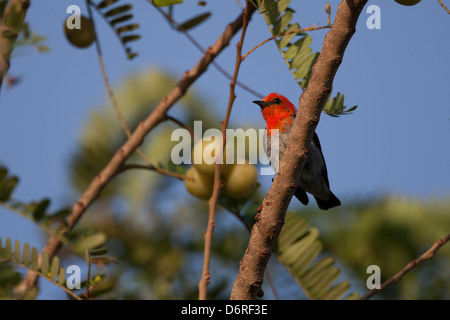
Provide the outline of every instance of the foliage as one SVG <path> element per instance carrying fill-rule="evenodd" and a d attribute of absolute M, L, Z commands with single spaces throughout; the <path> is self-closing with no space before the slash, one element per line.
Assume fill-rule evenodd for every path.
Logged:
<path fill-rule="evenodd" d="M 307 296 L 311 299 L 335 300 L 340 298 L 347 292 L 350 287 L 349 282 L 345 281 L 333 285 L 340 273 L 339 267 L 334 266 L 335 260 L 330 257 L 326 257 L 313 264 L 313 262 L 322 250 L 322 244 L 318 239 L 319 232 L 317 228 L 308 228 L 307 221 L 294 211 L 286 215 L 285 224 L 277 240 L 277 254 L 278 258 L 285 266 L 302 288 Z M 350 294 L 344 299 L 359 299 L 359 294 Z"/>
<path fill-rule="evenodd" d="M 135 33 L 139 26 L 139 24 L 129 22 L 133 19 L 132 8 L 132 4 L 122 4 L 114 6 L 120 0 L 103 0 L 97 4 L 97 5 L 90 1 L 88 2 L 101 16 L 109 25 L 119 39 L 124 49 L 128 59 L 133 59 L 139 54 L 132 51 L 128 44 L 141 38 L 140 34 Z"/>
<path fill-rule="evenodd" d="M 183 186 L 178 180 L 151 173 L 145 175 L 128 173 L 120 176 L 110 184 L 96 204 L 97 218 L 90 221 L 88 225 L 94 225 L 117 244 L 112 250 L 121 262 L 121 267 L 111 271 L 109 278 L 116 278 L 118 274 L 134 270 L 140 282 L 147 283 L 145 291 L 139 283 L 145 297 L 168 299 L 169 298 L 195 298 L 196 283 L 200 277 L 200 272 L 195 278 L 195 283 L 190 283 L 185 277 L 193 256 L 201 254 L 203 247 L 202 229 L 205 224 L 206 215 L 199 217 L 206 208 L 204 202 L 189 198 L 171 199 L 171 205 L 167 204 L 166 195 Z M 343 282 L 331 287 L 340 271 L 334 265 L 334 260 L 327 257 L 325 266 L 320 262 L 312 265 L 313 260 L 321 251 L 321 246 L 317 238 L 318 233 L 316 229 L 308 229 L 304 220 L 297 221 L 298 215 L 290 214 L 290 223 L 286 224 L 280 237 L 278 257 L 299 283 L 310 298 L 317 299 L 338 299 L 350 288 L 348 282 Z M 79 150 L 72 158 L 72 175 L 75 186 L 80 184 L 80 177 L 87 184 L 111 156 L 116 144 L 118 149 L 124 138 L 123 130 L 109 105 L 104 107 L 93 113 L 83 132 Z M 115 91 L 119 104 L 128 106 L 123 115 L 130 127 L 134 127 L 144 111 L 148 113 L 148 108 L 161 99 L 164 94 L 175 81 L 160 71 L 150 71 L 135 75 L 127 79 L 123 85 Z M 243 227 L 251 228 L 258 207 L 264 196 L 257 191 L 249 197 L 238 201 L 221 194 L 219 200 L 220 205 L 244 223 L 240 231 L 246 237 Z M 203 119 L 203 131 L 209 128 L 208 124 L 218 127 L 217 116 L 208 112 L 213 102 L 205 101 L 192 91 L 182 103 L 186 111 L 180 118 L 188 127 L 197 119 Z M 142 144 L 142 150 L 152 163 L 166 163 L 170 158 L 171 143 L 170 132 L 165 129 L 166 124 L 162 124 L 158 130 L 152 132 L 152 139 Z M 243 236 L 235 234 L 235 230 L 215 230 L 213 256 L 228 265 L 236 266 L 241 256 L 235 254 L 235 250 L 228 251 L 230 247 L 227 243 Z M 180 215 L 189 215 L 189 226 L 197 231 L 187 233 L 181 244 L 176 239 L 178 233 L 183 233 L 178 226 L 171 226 L 169 221 L 181 219 Z M 211 287 L 210 296 L 226 298 L 231 278 L 226 278 Z M 124 287 L 115 293 L 123 298 L 140 298 L 136 292 L 132 294 Z M 147 227 L 138 227 L 126 218 L 130 213 Z M 299 259 L 302 252 L 299 247 L 312 252 L 307 260 Z M 111 205 L 111 201 L 119 198 L 123 200 L 121 206 Z M 327 275 L 328 281 L 316 281 L 316 271 L 320 277 Z M 306 228 L 300 229 L 296 228 L 297 223 L 304 223 Z M 182 289 L 175 290 L 174 284 Z M 91 174 L 83 178 L 87 171 Z M 219 215 L 227 213 L 220 210 Z M 301 268 L 296 264 L 303 262 Z M 90 149 L 96 152 L 85 152 Z M 351 294 L 349 298 L 357 297 Z M 133 158 L 129 161 L 138 161 Z M 150 93 L 148 87 L 153 89 Z M 151 212 L 151 218 L 147 215 Z"/>
<path fill-rule="evenodd" d="M 74 298 L 146 299 L 193 299 L 197 297 L 197 284 L 201 274 L 200 258 L 203 251 L 203 233 L 207 220 L 207 203 L 188 196 L 179 180 L 151 171 L 123 171 L 104 189 L 100 198 L 90 208 L 94 213 L 84 219 L 81 226 L 62 236 L 57 226 L 64 227 L 71 208 L 50 211 L 50 198 L 25 203 L 12 197 L 19 178 L 9 174 L 5 167 L 0 167 L 0 205 L 30 220 L 51 236 L 59 236 L 71 253 L 85 258 L 88 269 L 94 264 L 102 273 L 83 282 L 84 294 L 70 295 Z M 413 203 L 396 199 L 384 199 L 377 202 L 339 208 L 333 214 L 307 218 L 306 211 L 289 213 L 277 243 L 276 256 L 309 299 L 356 299 L 359 293 L 348 293 L 351 281 L 339 281 L 341 270 L 355 278 L 357 283 L 365 283 L 367 265 L 381 265 L 384 279 L 395 273 L 421 252 L 425 243 L 433 242 L 450 227 L 443 213 L 448 205 Z M 119 106 L 125 106 L 120 115 L 106 103 L 93 111 L 83 130 L 78 147 L 71 157 L 69 172 L 74 193 L 82 192 L 123 144 L 127 138 L 118 117 L 132 129 L 160 102 L 168 91 L 176 85 L 176 79 L 161 71 L 152 70 L 128 77 L 113 93 Z M 248 235 L 264 195 L 257 189 L 251 196 L 238 201 L 221 194 L 217 213 L 212 254 L 212 280 L 208 292 L 209 298 L 227 299 Z M 311 50 L 312 37 L 304 32 L 297 32 L 301 25 L 292 22 L 295 11 L 289 7 L 290 0 L 252 1 L 258 5 L 273 36 L 278 36 L 275 41 L 281 55 L 296 81 L 303 90 L 308 86 L 312 68 L 319 54 Z M 46 252 L 42 253 L 42 264 L 38 266 L 38 251 L 28 243 L 0 239 L 0 297 L 11 297 L 14 288 L 23 277 L 12 265 L 36 271 L 39 275 L 65 290 L 65 269 L 62 265 L 63 256 L 54 256 L 51 261 Z M 448 247 L 439 262 L 405 278 L 397 288 L 384 293 L 387 298 L 448 298 L 449 277 L 439 271 L 448 269 Z M 115 0 L 104 0 L 96 4 L 88 0 L 89 8 L 94 8 L 117 35 L 129 59 L 137 56 L 128 45 L 139 38 L 139 24 L 132 22 L 132 5 Z M 164 122 L 157 127 L 140 147 L 145 157 L 156 167 L 183 174 L 186 169 L 170 162 L 170 153 L 174 144 L 171 140 L 172 123 Z M 179 103 L 174 116 L 188 126 L 200 118 L 203 123 L 202 131 L 220 124 L 212 103 L 190 90 Z M 348 114 L 355 110 L 344 105 L 344 95 L 338 92 L 334 98 L 329 97 L 323 111 L 332 116 Z M 183 32 L 194 28 L 211 17 L 210 11 L 195 16 L 177 26 L 177 30 Z M 26 24 L 22 29 L 28 44 L 39 45 L 44 38 L 31 35 Z M 159 7 L 169 6 L 169 17 L 173 5 L 180 4 L 183 0 L 156 0 L 150 2 Z M 127 159 L 126 165 L 133 165 L 140 161 L 136 155 Z M 25 298 L 33 298 L 38 292 L 29 292 Z M 7 1 L 0 1 L 0 13 L 4 8 Z M 329 254 L 337 256 L 342 264 L 336 265 L 336 259 Z M 319 226 L 309 228 L 311 221 Z"/>
<path fill-rule="evenodd" d="M 5 238 L 4 244 L 0 235 L 0 282 L 4 288 L 10 289 L 0 291 L 0 297 L 30 298 L 34 298 L 37 292 L 33 291 L 21 297 L 15 296 L 12 290 L 20 279 L 20 275 L 14 271 L 6 264 L 10 262 L 27 269 L 37 272 L 40 276 L 45 278 L 75 297 L 80 298 L 65 287 L 65 269 L 59 263 L 60 259 L 56 255 L 50 262 L 48 252 L 44 252 L 42 262 L 40 268 L 38 265 L 38 250 L 27 242 L 22 246 L 19 239 L 14 241 L 14 247 L 10 238 Z M 24 202 L 11 198 L 19 180 L 15 175 L 9 175 L 7 168 L 0 166 L 0 206 L 1 206 L 34 222 L 44 231 L 51 235 L 59 232 L 54 228 L 57 223 L 63 221 L 66 216 L 72 211 L 67 208 L 63 208 L 51 213 L 49 212 L 50 200 L 46 198 L 40 201 Z M 104 248 L 100 248 L 106 243 L 106 238 L 104 234 L 100 233 L 94 233 L 90 227 L 89 229 L 76 229 L 65 236 L 58 235 L 62 242 L 71 249 L 74 254 L 83 256 L 87 254 L 95 256 L 95 263 L 106 264 L 110 263 L 110 258 L 104 255 L 108 251 Z M 95 280 L 95 284 L 99 282 Z"/>
<path fill-rule="evenodd" d="M 308 85 L 311 74 L 312 68 L 319 55 L 319 52 L 312 52 L 310 46 L 312 42 L 312 37 L 304 32 L 297 32 L 302 29 L 298 23 L 292 23 L 295 11 L 289 7 L 290 0 L 281 0 L 277 1 L 271 0 L 266 0 L 259 3 L 260 10 L 264 15 L 268 28 L 273 36 L 283 35 L 275 40 L 277 46 L 282 57 L 294 78 L 301 88 L 305 89 Z M 323 108 L 323 113 L 336 117 L 340 115 L 348 114 L 355 110 L 357 106 L 347 108 L 344 104 L 344 95 L 338 92 L 336 96 L 331 99 L 331 91 L 328 99 Z"/>
<path fill-rule="evenodd" d="M 407 264 L 418 257 L 430 247 L 434 242 L 448 234 L 450 223 L 448 216 L 449 200 L 430 200 L 426 202 L 408 198 L 392 196 L 369 202 L 354 201 L 352 205 L 337 209 L 335 214 L 329 215 L 323 222 L 313 217 L 313 221 L 322 231 L 322 240 L 326 249 L 343 260 L 357 280 L 364 284 L 368 276 L 366 268 L 370 265 L 378 265 L 381 270 L 381 281 L 385 281 L 399 271 Z M 438 251 L 434 259 L 419 266 L 404 277 L 397 285 L 393 286 L 382 292 L 380 296 L 387 299 L 450 299 L 450 277 L 447 271 L 450 266 L 450 246 L 445 246 Z"/>

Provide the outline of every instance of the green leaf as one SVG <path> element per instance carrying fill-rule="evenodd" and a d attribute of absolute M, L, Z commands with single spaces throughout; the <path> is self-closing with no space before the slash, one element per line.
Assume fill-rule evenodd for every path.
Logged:
<path fill-rule="evenodd" d="M 307 296 L 311 299 L 337 299 L 343 296 L 349 288 L 348 282 L 338 283 L 331 287 L 339 275 L 340 271 L 337 267 L 334 267 L 334 259 L 330 257 L 324 258 L 314 264 L 314 262 L 321 251 L 323 246 L 321 242 L 318 240 L 319 232 L 317 228 L 308 228 L 307 224 L 305 219 L 295 212 L 291 212 L 286 215 L 285 223 L 277 240 L 277 249 L 276 254 L 279 260 L 287 269 L 302 288 Z"/>
<path fill-rule="evenodd" d="M 325 257 L 327 258 L 324 258 L 318 262 L 307 271 L 302 278 L 303 283 L 308 286 L 315 281 L 317 277 L 319 277 L 321 271 L 330 267 L 334 265 L 335 262 L 333 258 L 329 257 Z"/>
<path fill-rule="evenodd" d="M 267 16 L 269 20 L 272 24 L 274 24 L 278 18 L 287 8 L 291 0 L 278 0 L 274 5 L 270 7 L 270 9 L 267 14 Z"/>
<path fill-rule="evenodd" d="M 346 293 L 350 288 L 350 284 L 346 281 L 345 282 L 341 282 L 336 285 L 332 287 L 323 295 L 322 299 L 325 300 L 336 300 L 338 299 Z"/>
<path fill-rule="evenodd" d="M 58 283 L 61 285 L 63 285 L 65 281 L 65 269 L 62 267 L 60 267 L 58 275 Z"/>
<path fill-rule="evenodd" d="M 121 40 L 124 44 L 131 41 L 135 41 L 141 38 L 141 36 L 136 34 L 137 35 L 130 35 L 121 37 Z"/>
<path fill-rule="evenodd" d="M 340 271 L 337 267 L 331 267 L 333 268 L 327 270 L 314 286 L 310 288 L 311 294 L 317 298 L 317 299 L 321 299 L 322 297 L 330 287 L 334 281 L 339 277 Z"/>
<path fill-rule="evenodd" d="M 284 229 L 283 227 L 283 232 L 280 233 L 278 243 L 280 246 L 278 251 L 282 252 L 289 246 L 294 243 L 302 237 L 308 232 L 306 220 L 302 219 L 297 219 L 291 223 L 288 228 L 288 224 L 286 223 Z"/>
<path fill-rule="evenodd" d="M 38 252 L 36 247 L 32 247 L 31 255 L 32 269 L 36 271 L 38 271 L 39 267 L 38 266 Z"/>
<path fill-rule="evenodd" d="M 32 214 L 34 219 L 34 220 L 38 221 L 42 219 L 43 218 L 50 203 L 50 200 L 48 199 L 44 199 L 38 204 Z"/>
<path fill-rule="evenodd" d="M 104 0 L 100 2 L 97 6 L 99 8 L 105 8 L 115 3 L 120 0 Z"/>
<path fill-rule="evenodd" d="M 183 0 L 155 0 L 153 1 L 154 5 L 155 5 L 159 7 L 169 6 L 177 4 L 179 4 L 183 3 Z"/>
<path fill-rule="evenodd" d="M 104 13 L 105 18 L 106 17 L 110 17 L 123 13 L 132 9 L 132 5 L 128 4 L 127 5 L 123 5 L 112 9 Z"/>
<path fill-rule="evenodd" d="M 0 183 L 6 178 L 8 171 L 5 167 L 0 167 Z"/>
<path fill-rule="evenodd" d="M 21 251 L 21 246 L 19 240 L 15 240 L 14 249 L 14 259 L 18 262 L 20 263 L 21 259 L 20 261 L 21 255 L 20 256 Z"/>
<path fill-rule="evenodd" d="M 348 109 L 347 108 L 344 104 L 344 95 L 339 92 L 338 92 L 336 96 L 330 100 L 330 96 L 328 99 L 323 109 L 323 112 L 333 117 L 337 117 L 341 115 L 349 114 L 357 108 L 357 106 L 354 106 Z"/>
<path fill-rule="evenodd" d="M 102 248 L 98 249 L 95 249 L 90 251 L 89 254 L 92 256 L 98 256 L 106 254 L 108 251 L 108 249 L 106 248 Z"/>
<path fill-rule="evenodd" d="M 131 60 L 138 56 L 138 53 L 133 53 L 127 52 L 127 57 L 130 61 Z"/>
<path fill-rule="evenodd" d="M 305 60 L 311 55 L 312 49 L 308 47 L 304 48 L 302 49 L 304 50 L 299 50 L 299 51 L 295 57 L 294 57 L 290 63 L 290 67 L 293 69 L 296 69 L 305 64 Z M 309 68 L 310 68 L 310 65 L 305 66 Z M 302 78 L 304 77 L 299 77 Z"/>
<path fill-rule="evenodd" d="M 5 245 L 4 249 L 6 250 L 6 254 L 12 256 L 13 252 L 12 251 L 12 245 L 10 237 L 9 239 L 8 237 L 5 241 Z"/>
<path fill-rule="evenodd" d="M 54 221 L 58 220 L 62 220 L 66 218 L 72 211 L 72 209 L 70 208 L 63 208 L 50 215 L 47 215 L 44 217 L 46 221 L 49 220 Z"/>
<path fill-rule="evenodd" d="M 103 245 L 106 241 L 106 235 L 103 233 L 95 233 L 97 234 L 93 234 L 82 237 L 75 243 L 73 247 L 74 251 L 80 254 L 82 254 L 87 250 L 89 250 L 97 248 Z"/>
<path fill-rule="evenodd" d="M 318 230 L 315 228 L 310 228 L 309 233 L 298 241 L 289 246 L 287 249 L 281 252 L 281 256 L 284 261 L 290 265 L 294 263 L 302 253 L 308 249 L 313 243 L 317 238 L 318 234 Z"/>
<path fill-rule="evenodd" d="M 136 29 L 140 27 L 139 26 L 138 24 L 129 24 L 131 25 L 127 25 L 117 28 L 116 31 L 118 34 L 125 32 L 131 31 Z"/>
<path fill-rule="evenodd" d="M 352 293 L 348 295 L 342 300 L 358 300 L 360 297 L 361 296 L 357 293 Z"/>
<path fill-rule="evenodd" d="M 193 28 L 197 26 L 206 20 L 211 16 L 211 13 L 210 12 L 206 12 L 196 16 L 188 20 L 183 23 L 178 27 L 178 31 L 186 31 Z"/>
<path fill-rule="evenodd" d="M 0 184 L 0 201 L 5 201 L 9 200 L 12 193 L 19 181 L 20 180 L 16 177 L 11 177 L 7 179 L 4 179 Z"/>
<path fill-rule="evenodd" d="M 127 14 L 113 19 L 108 22 L 114 27 L 116 24 L 127 21 L 133 18 L 133 15 L 131 14 Z"/>
<path fill-rule="evenodd" d="M 292 269 L 295 273 L 299 275 L 303 275 L 313 261 L 318 255 L 321 251 L 323 247 L 323 245 L 318 241 L 314 241 L 311 245 L 307 247 L 303 250 L 299 252 L 297 259 L 292 265 Z"/>
<path fill-rule="evenodd" d="M 28 242 L 27 241 L 24 245 L 23 249 L 22 258 L 22 263 L 27 266 L 30 262 L 30 246 Z"/>
<path fill-rule="evenodd" d="M 299 78 L 300 79 L 306 77 L 307 75 L 310 71 L 317 58 L 319 55 L 319 53 L 315 52 L 317 53 L 314 53 L 304 60 L 301 65 L 297 70 L 295 73 L 298 79 Z"/>
<path fill-rule="evenodd" d="M 41 271 L 44 275 L 48 275 L 47 274 L 49 270 L 49 256 L 48 251 L 44 251 L 42 256 L 41 267 Z"/>
<path fill-rule="evenodd" d="M 293 17 L 293 16 L 292 12 L 288 11 L 280 17 L 281 18 L 277 20 L 273 26 L 273 32 L 276 36 L 277 35 L 281 34 L 283 30 L 285 30 L 288 26 Z"/>
<path fill-rule="evenodd" d="M 287 46 L 290 41 L 298 34 L 296 33 L 293 33 L 289 34 L 282 36 L 278 43 L 278 47 L 281 49 Z M 284 31 L 282 33 L 294 32 L 295 31 L 300 30 L 300 25 L 299 27 L 298 23 L 294 23 L 296 24 L 291 25 Z"/>
<path fill-rule="evenodd" d="M 55 281 L 56 278 L 58 274 L 59 270 L 59 258 L 56 256 L 55 256 L 52 261 L 50 275 L 51 280 Z"/>

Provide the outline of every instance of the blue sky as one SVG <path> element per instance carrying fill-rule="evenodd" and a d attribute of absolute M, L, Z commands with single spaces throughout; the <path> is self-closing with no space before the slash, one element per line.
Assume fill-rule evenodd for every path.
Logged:
<path fill-rule="evenodd" d="M 448 100 L 450 77 L 450 41 L 448 36 L 450 17 L 436 1 L 426 0 L 413 7 L 402 6 L 392 1 L 369 1 L 381 9 L 381 30 L 369 30 L 365 24 L 370 15 L 363 11 L 334 82 L 334 92 L 343 92 L 348 106 L 358 105 L 358 109 L 351 115 L 333 118 L 323 114 L 317 129 L 327 163 L 332 191 L 342 199 L 393 194 L 424 199 L 449 197 L 450 191 L 450 106 Z M 2 88 L 0 99 L 0 163 L 22 179 L 14 197 L 25 201 L 38 200 L 48 196 L 55 207 L 66 205 L 73 194 L 68 183 L 67 167 L 70 154 L 75 150 L 83 125 L 92 109 L 104 101 L 107 95 L 98 64 L 94 47 L 79 51 L 67 43 L 62 32 L 67 6 L 77 3 L 85 15 L 84 1 L 52 0 L 44 5 L 33 1 L 26 17 L 33 30 L 49 38 L 46 43 L 52 49 L 50 54 L 39 54 L 31 49 L 20 51 L 12 61 L 10 73 L 22 78 L 21 84 L 11 89 Z M 127 60 L 116 38 L 99 17 L 95 16 L 100 36 L 107 73 L 113 85 L 118 85 L 127 74 L 154 67 L 162 68 L 179 77 L 197 62 L 201 54 L 184 36 L 171 29 L 161 15 L 144 1 L 122 1 L 134 4 L 135 21 L 139 21 L 142 38 L 132 46 L 141 55 L 133 61 Z M 301 92 L 273 43 L 267 43 L 249 56 L 242 65 L 239 79 L 261 93 L 280 92 L 296 104 Z M 191 34 L 205 47 L 213 43 L 229 22 L 240 13 L 236 1 L 207 1 L 207 7 L 197 7 L 197 1 L 187 1 L 175 9 L 175 19 L 182 21 L 208 9 L 213 16 Z M 225 113 L 229 91 L 229 81 L 211 66 L 206 74 L 195 83 L 194 88 L 213 102 L 221 118 Z M 0 236 L 29 242 L 40 248 L 45 243 L 33 224 L 0 208 Z M 262 128 L 264 123 L 259 111 L 251 102 L 256 97 L 237 87 L 237 96 L 230 119 L 230 127 L 238 127 L 251 121 Z M 326 24 L 325 1 L 292 1 L 291 7 L 296 10 L 293 21 L 299 21 L 302 27 Z M 270 36 L 262 16 L 255 14 L 249 27 L 243 51 L 247 51 Z M 217 62 L 232 74 L 237 37 L 232 40 L 229 48 L 218 57 Z M 320 50 L 326 30 L 311 33 L 313 50 Z M 261 177 L 264 187 L 269 188 L 271 177 Z M 334 17 L 339 0 L 330 1 Z"/>

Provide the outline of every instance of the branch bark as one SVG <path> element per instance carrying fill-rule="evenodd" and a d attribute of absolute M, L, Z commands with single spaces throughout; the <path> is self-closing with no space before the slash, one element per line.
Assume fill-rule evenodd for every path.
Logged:
<path fill-rule="evenodd" d="M 322 109 L 331 90 L 334 77 L 342 60 L 346 48 L 355 31 L 357 20 L 367 0 L 344 0 L 339 4 L 334 23 L 324 39 L 322 50 L 313 68 L 311 78 L 307 88 L 300 97 L 298 113 L 292 127 L 285 155 L 280 161 L 279 168 L 271 187 L 263 202 L 260 217 L 253 227 L 247 249 L 241 261 L 239 271 L 231 293 L 231 299 L 254 299 L 262 294 L 261 290 L 264 272 L 273 250 L 276 239 L 284 223 L 285 215 L 296 186 L 295 177 L 299 176 L 308 155 L 310 143 L 319 120 Z"/>
<path fill-rule="evenodd" d="M 146 135 L 161 122 L 165 120 L 167 111 L 182 97 L 190 86 L 206 71 L 208 67 L 220 52 L 227 47 L 232 37 L 241 29 L 243 22 L 243 13 L 241 13 L 238 18 L 229 24 L 213 45 L 206 50 L 196 65 L 191 70 L 186 71 L 178 83 L 162 100 L 148 117 L 139 124 L 133 133 L 125 143 L 119 149 L 104 168 L 91 182 L 83 194 L 73 206 L 71 215 L 70 213 L 65 224 L 61 224 L 56 232 L 63 235 L 73 228 L 85 212 L 89 206 L 93 203 L 107 183 L 119 172 L 124 162 L 142 143 Z M 41 253 L 39 259 L 40 265 L 42 257 L 42 252 L 47 251 L 50 258 L 57 253 L 61 246 L 60 236 L 56 234 L 51 236 Z M 20 294 L 25 292 L 37 284 L 38 276 L 35 272 L 28 272 L 24 280 L 16 287 L 15 292 Z M 255 9 L 252 5 L 247 15 L 251 16 L 254 13 Z"/>
<path fill-rule="evenodd" d="M 210 281 L 210 274 L 209 269 L 210 263 L 213 232 L 215 225 L 215 212 L 221 186 L 220 173 L 221 164 L 215 164 L 215 170 L 213 192 L 209 200 L 209 206 L 208 223 L 206 231 L 204 235 L 205 244 L 204 245 L 204 259 L 202 272 L 202 276 L 199 282 L 199 300 L 206 300 L 207 296 L 207 287 Z M 230 89 L 228 105 L 224 119 L 222 122 L 221 131 L 223 139 L 223 147 L 225 149 L 226 139 L 226 132 L 233 104 L 236 97 L 235 92 L 239 70 L 242 62 L 242 49 L 245 36 L 250 17 L 248 13 L 250 9 L 254 7 L 251 1 L 247 0 L 243 16 L 243 22 L 240 40 L 236 46 L 236 61 L 233 76 L 229 85 Z M 220 159 L 223 155 L 223 149 L 216 156 Z"/>
<path fill-rule="evenodd" d="M 419 264 L 424 262 L 433 258 L 438 250 L 450 240 L 450 233 L 447 236 L 437 241 L 424 253 L 416 259 L 410 262 L 401 270 L 396 274 L 381 284 L 380 289 L 375 289 L 377 288 L 372 289 L 359 299 L 361 300 L 367 300 L 374 296 L 387 287 L 400 281 L 404 275 L 410 271 Z"/>
<path fill-rule="evenodd" d="M 4 78 L 9 70 L 11 54 L 25 18 L 27 10 L 30 4 L 30 0 L 11 0 L 3 15 L 0 27 L 0 89 Z"/>

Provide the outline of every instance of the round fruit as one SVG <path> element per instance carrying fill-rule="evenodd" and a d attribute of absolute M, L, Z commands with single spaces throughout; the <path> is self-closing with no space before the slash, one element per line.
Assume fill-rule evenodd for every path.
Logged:
<path fill-rule="evenodd" d="M 203 174 L 214 178 L 215 167 L 216 161 L 215 163 L 216 150 L 220 150 L 222 146 L 222 141 L 212 136 L 211 141 L 203 140 L 197 142 L 194 146 L 191 154 L 192 162 L 198 171 Z M 224 164 L 226 157 L 226 147 L 222 157 L 222 170 L 228 170 L 224 167 L 232 166 L 232 164 Z"/>
<path fill-rule="evenodd" d="M 213 180 L 209 177 L 204 175 L 197 171 L 196 167 L 192 166 L 186 171 L 185 176 L 184 183 L 187 190 L 190 194 L 199 198 L 204 199 L 209 199 L 211 196 L 213 188 Z"/>
<path fill-rule="evenodd" d="M 398 3 L 406 6 L 412 6 L 417 4 L 422 0 L 394 0 Z"/>
<path fill-rule="evenodd" d="M 67 20 L 64 21 L 64 29 L 67 40 L 73 45 L 78 48 L 87 48 L 92 44 L 95 39 L 95 33 L 93 24 L 91 20 L 86 17 L 81 15 L 80 18 L 80 29 L 74 28 L 70 30 L 67 24 Z"/>
<path fill-rule="evenodd" d="M 246 163 L 244 164 L 235 164 L 232 169 L 229 173 L 228 176 L 224 176 L 224 184 L 223 189 L 228 196 L 238 199 L 248 197 L 254 190 L 257 184 L 257 170 L 253 164 Z"/>

